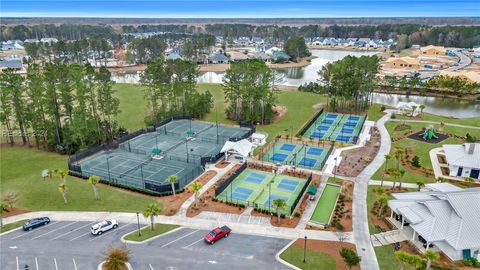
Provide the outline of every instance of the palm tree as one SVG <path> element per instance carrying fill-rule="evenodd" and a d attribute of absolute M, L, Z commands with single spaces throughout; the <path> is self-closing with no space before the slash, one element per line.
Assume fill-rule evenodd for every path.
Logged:
<path fill-rule="evenodd" d="M 430 269 L 430 268 L 432 261 L 435 261 L 440 259 L 440 255 L 436 252 L 429 250 L 427 250 L 424 254 L 427 260 L 426 268 L 425 268 L 426 270 Z"/>
<path fill-rule="evenodd" d="M 394 179 L 392 187 L 392 190 L 394 190 L 396 185 L 397 180 L 400 178 L 400 172 L 397 170 L 396 170 L 392 172 L 392 175 Z"/>
<path fill-rule="evenodd" d="M 421 180 L 417 181 L 416 183 L 418 187 L 418 191 L 420 191 L 423 186 L 425 186 L 425 182 Z"/>
<path fill-rule="evenodd" d="M 279 198 L 274 200 L 273 199 L 272 206 L 275 207 L 277 215 L 277 220 L 279 224 L 280 222 L 280 213 L 287 205 L 287 204 L 284 199 Z"/>
<path fill-rule="evenodd" d="M 66 182 L 66 177 L 68 174 L 66 171 L 58 169 L 54 169 L 53 172 L 53 174 L 61 178 L 62 180 L 62 184 L 65 184 Z"/>
<path fill-rule="evenodd" d="M 161 215 L 161 206 L 157 203 L 152 203 L 150 204 L 149 204 L 145 210 L 144 209 L 143 216 L 146 218 L 150 218 L 151 224 L 151 230 L 153 231 L 155 228 L 154 217 L 159 215 L 160 213 Z"/>
<path fill-rule="evenodd" d="M 193 192 L 194 192 L 195 200 L 195 206 L 196 206 L 198 199 L 200 189 L 201 191 L 202 185 L 202 184 L 197 181 L 196 181 L 192 183 L 190 187 Z"/>
<path fill-rule="evenodd" d="M 105 262 L 103 265 L 103 269 L 108 270 L 122 270 L 126 269 L 126 265 L 130 259 L 130 252 L 126 246 L 127 245 L 120 245 L 122 246 L 113 247 L 109 247 L 109 248 L 106 253 Z"/>
<path fill-rule="evenodd" d="M 381 178 L 381 186 L 383 186 L 384 176 L 386 174 L 388 167 L 388 163 L 391 158 L 391 155 L 387 154 L 385 156 L 384 170 Z"/>
<path fill-rule="evenodd" d="M 421 113 L 422 115 L 423 113 L 424 108 L 425 110 L 425 105 L 422 104 L 420 105 L 419 106 Z"/>
<path fill-rule="evenodd" d="M 399 260 L 401 264 L 401 268 L 399 269 L 403 270 L 405 266 L 405 265 L 409 263 L 411 255 L 408 253 L 404 251 L 399 251 L 395 252 L 395 257 Z"/>
<path fill-rule="evenodd" d="M 175 189 L 175 184 L 178 180 L 177 176 L 175 175 L 170 175 L 167 179 L 167 183 L 171 184 L 171 186 L 174 198 L 176 196 Z"/>
<path fill-rule="evenodd" d="M 2 217 L 4 213 L 9 212 L 8 205 L 7 203 L 1 202 L 0 205 L 0 227 L 3 227 L 3 219 Z"/>
<path fill-rule="evenodd" d="M 97 187 L 96 185 L 98 184 L 100 180 L 99 176 L 93 175 L 89 177 L 87 181 L 88 181 L 89 184 L 91 184 L 94 192 L 95 199 L 98 200 L 99 200 L 99 196 L 98 192 Z"/>
<path fill-rule="evenodd" d="M 61 183 L 60 185 L 59 183 L 58 189 L 59 191 L 62 195 L 64 202 L 64 204 L 67 204 L 68 203 L 67 199 L 67 195 L 68 189 L 65 183 Z"/>
<path fill-rule="evenodd" d="M 381 195 L 378 199 L 379 205 L 380 203 L 380 208 L 378 214 L 379 218 L 381 216 L 384 210 L 384 209 L 388 202 L 388 198 L 384 195 Z"/>
<path fill-rule="evenodd" d="M 399 174 L 400 182 L 399 187 L 400 191 L 402 187 L 402 182 L 403 182 L 406 171 L 407 170 L 401 169 L 399 170 Z"/>
<path fill-rule="evenodd" d="M 398 171 L 399 169 L 401 157 L 403 156 L 403 151 L 404 153 L 403 149 L 399 148 L 397 148 L 394 153 L 394 156 L 396 160 L 396 170 Z"/>
<path fill-rule="evenodd" d="M 415 112 L 417 108 L 417 106 L 413 105 L 412 108 L 412 117 L 413 117 Z"/>

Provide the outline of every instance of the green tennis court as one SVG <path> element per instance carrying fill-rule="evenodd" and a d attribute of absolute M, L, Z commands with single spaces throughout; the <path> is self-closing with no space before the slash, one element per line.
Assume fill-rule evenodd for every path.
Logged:
<path fill-rule="evenodd" d="M 337 201 L 340 190 L 340 186 L 331 184 L 326 184 L 321 196 L 316 206 L 313 214 L 310 220 L 315 223 L 318 223 L 327 226 L 330 222 L 331 217 Z"/>
<path fill-rule="evenodd" d="M 293 205 L 306 183 L 305 179 L 298 178 L 284 175 L 276 175 L 272 173 L 250 169 L 245 169 L 242 173 L 237 176 L 232 182 L 222 193 L 217 196 L 217 199 L 221 201 L 238 203 L 252 206 L 256 208 L 263 209 L 276 210 L 271 205 L 274 200 L 280 198 L 286 201 L 287 205 L 283 211 L 284 215 L 291 215 L 291 205 Z"/>
<path fill-rule="evenodd" d="M 366 119 L 364 116 L 333 113 L 326 112 L 321 114 L 309 127 L 302 136 L 306 138 L 310 138 L 323 140 L 336 141 L 348 143 L 355 143 L 360 133 Z"/>
<path fill-rule="evenodd" d="M 260 159 L 267 162 L 278 163 L 311 169 L 320 170 L 322 169 L 331 151 L 331 146 L 309 146 L 305 144 L 300 144 L 292 143 L 287 141 L 279 140 L 273 146 L 268 152 L 263 155 Z"/>

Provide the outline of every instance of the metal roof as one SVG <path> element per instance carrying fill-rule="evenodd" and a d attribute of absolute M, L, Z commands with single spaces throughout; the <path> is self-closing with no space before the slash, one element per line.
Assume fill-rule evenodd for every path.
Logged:
<path fill-rule="evenodd" d="M 453 145 L 443 145 L 444 150 L 446 159 L 448 164 L 456 166 L 472 168 L 480 168 L 480 143 L 474 143 L 474 150 L 472 154 L 468 153 L 469 149 L 472 144 L 470 143 L 463 143 L 465 144 Z"/>
<path fill-rule="evenodd" d="M 15 68 L 17 69 L 22 68 L 22 64 L 23 65 L 21 60 L 7 60 L 5 61 L 0 61 L 0 68 Z"/>

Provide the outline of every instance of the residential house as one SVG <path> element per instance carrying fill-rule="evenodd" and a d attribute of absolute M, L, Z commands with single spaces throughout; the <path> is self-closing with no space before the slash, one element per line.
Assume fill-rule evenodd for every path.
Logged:
<path fill-rule="evenodd" d="M 182 57 L 177 53 L 171 53 L 167 55 L 166 60 L 171 60 L 182 59 Z"/>
<path fill-rule="evenodd" d="M 399 68 L 416 69 L 420 69 L 421 67 L 420 61 L 416 58 L 410 57 L 406 56 L 408 57 L 398 57 L 400 58 L 395 57 L 391 57 L 386 60 L 386 66 L 392 68 Z"/>
<path fill-rule="evenodd" d="M 389 220 L 393 225 L 399 229 L 401 235 L 408 239 L 413 244 L 422 252 L 429 250 L 442 252 L 445 256 L 454 261 L 473 258 L 480 259 L 480 188 L 473 188 L 461 189 L 451 184 L 446 183 L 437 184 L 428 184 L 427 191 L 400 193 L 392 193 L 394 198 L 387 203 L 392 211 Z"/>
<path fill-rule="evenodd" d="M 231 61 L 240 61 L 247 60 L 248 58 L 248 57 L 245 53 L 236 51 L 230 51 L 228 52 Z"/>
<path fill-rule="evenodd" d="M 37 39 L 25 39 L 24 43 L 38 43 L 41 42 Z"/>
<path fill-rule="evenodd" d="M 243 45 L 249 45 L 250 43 L 250 38 L 246 37 L 238 37 L 236 41 L 235 42 L 236 44 Z"/>
<path fill-rule="evenodd" d="M 271 56 L 266 54 L 265 52 L 255 52 L 254 54 L 253 52 L 252 58 L 259 59 L 260 59 L 266 62 L 270 62 L 271 60 Z"/>
<path fill-rule="evenodd" d="M 449 170 L 449 175 L 455 177 L 459 177 L 463 178 L 470 177 L 476 179 L 480 179 L 480 143 L 463 143 L 465 144 L 447 145 L 447 144 L 442 146 L 448 166 Z"/>
<path fill-rule="evenodd" d="M 43 43 L 50 43 L 48 44 L 57 43 L 58 41 L 58 39 L 54 38 L 43 38 L 39 41 Z"/>
<path fill-rule="evenodd" d="M 256 46 L 255 51 L 258 52 L 265 52 L 274 46 L 272 45 L 258 45 L 260 46 Z"/>
<path fill-rule="evenodd" d="M 428 45 L 430 46 L 422 47 L 420 48 L 421 54 L 424 55 L 432 55 L 430 56 L 437 55 L 445 55 L 446 51 L 446 49 L 442 46 L 438 46 Z"/>
<path fill-rule="evenodd" d="M 274 52 L 279 51 L 281 51 L 281 49 L 277 47 L 273 46 L 272 47 L 266 50 L 265 52 L 266 54 L 271 56 Z"/>
<path fill-rule="evenodd" d="M 229 58 L 223 54 L 215 54 L 208 57 L 208 62 L 212 64 L 225 64 L 229 63 Z"/>
<path fill-rule="evenodd" d="M 480 83 L 480 73 L 473 71 L 448 71 L 442 70 L 439 75 L 441 76 L 452 77 L 456 77 L 467 80 L 468 81 L 472 83 Z"/>
<path fill-rule="evenodd" d="M 264 39 L 259 37 L 254 37 L 251 39 L 251 43 L 255 45 L 261 45 L 265 43 Z"/>
<path fill-rule="evenodd" d="M 18 59 L 14 59 L 16 60 L 8 60 L 0 61 L 0 70 L 9 69 L 7 68 L 13 69 L 18 71 L 22 70 L 23 66 L 22 60 Z"/>
<path fill-rule="evenodd" d="M 274 52 L 273 53 L 271 57 L 273 63 L 279 63 L 287 61 L 291 59 L 291 57 L 284 51 L 276 51 Z"/>

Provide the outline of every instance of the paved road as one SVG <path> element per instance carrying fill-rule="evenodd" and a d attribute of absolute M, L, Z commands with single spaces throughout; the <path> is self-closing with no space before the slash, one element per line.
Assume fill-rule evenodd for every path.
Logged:
<path fill-rule="evenodd" d="M 390 118 L 392 111 L 386 109 L 386 113 L 376 124 L 381 136 L 381 145 L 377 154 L 371 163 L 358 175 L 354 189 L 352 215 L 354 241 L 356 245 L 357 253 L 362 257 L 361 264 L 361 269 L 375 270 L 380 268 L 370 239 L 370 235 L 368 227 L 367 198 L 368 184 L 374 173 L 381 167 L 384 161 L 384 156 L 390 152 L 391 144 L 390 136 L 384 125 L 386 121 Z"/>
<path fill-rule="evenodd" d="M 275 254 L 290 242 L 289 240 L 276 238 L 246 235 L 232 233 L 228 238 L 211 245 L 204 243 L 203 236 L 208 231 L 183 228 L 144 244 L 127 244 L 132 253 L 131 263 L 134 270 L 141 269 L 150 270 L 167 269 L 171 270 L 190 269 L 289 269 L 275 260 Z M 12 270 L 23 269 L 26 264 L 30 265 L 30 270 L 47 269 L 61 270 L 66 269 L 78 270 L 83 269 L 96 269 L 97 265 L 103 260 L 105 250 L 112 244 L 120 244 L 120 237 L 136 228 L 135 224 L 129 223 L 120 223 L 118 228 L 98 236 L 90 235 L 89 228 L 94 222 L 74 221 L 52 221 L 49 225 L 27 232 L 17 230 L 0 237 L 0 247 L 2 251 L 0 257 L 0 269 Z"/>
<path fill-rule="evenodd" d="M 455 51 L 455 52 L 460 59 L 457 65 L 451 66 L 442 70 L 449 71 L 457 71 L 462 69 L 470 65 L 472 61 L 471 58 L 464 54 L 460 51 Z M 421 70 L 423 71 L 419 71 L 420 75 L 420 78 L 424 79 L 439 76 L 440 72 L 441 71 L 431 71 Z"/>

